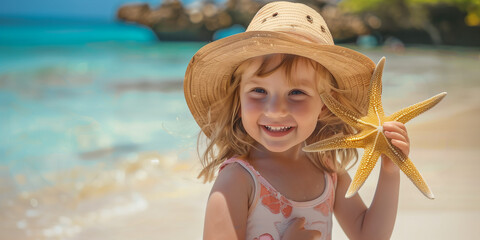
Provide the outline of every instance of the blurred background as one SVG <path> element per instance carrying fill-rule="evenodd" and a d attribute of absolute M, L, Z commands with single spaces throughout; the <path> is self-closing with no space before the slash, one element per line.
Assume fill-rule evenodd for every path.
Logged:
<path fill-rule="evenodd" d="M 196 151 L 196 141 L 199 130 L 184 101 L 182 83 L 187 64 L 196 51 L 210 41 L 244 31 L 250 20 L 259 8 L 269 1 L 235 0 L 176 1 L 84 0 L 60 1 L 2 0 L 0 7 L 0 239 L 201 239 L 205 205 L 211 185 L 195 178 L 201 168 Z M 444 91 L 449 95 L 436 107 L 407 124 L 412 143 L 411 157 L 438 199 L 428 200 L 402 175 L 400 206 L 396 226 L 392 239 L 479 239 L 480 231 L 476 223 L 480 213 L 479 143 L 480 127 L 480 1 L 476 0 L 357 0 L 325 1 L 300 1 L 318 10 L 324 17 L 337 43 L 364 53 L 376 62 L 383 56 L 387 57 L 383 80 L 383 101 L 386 112 L 390 113 Z M 375 190 L 378 168 L 359 192 L 366 202 L 370 202 Z M 337 223 L 334 227 L 334 239 L 347 239 Z"/>

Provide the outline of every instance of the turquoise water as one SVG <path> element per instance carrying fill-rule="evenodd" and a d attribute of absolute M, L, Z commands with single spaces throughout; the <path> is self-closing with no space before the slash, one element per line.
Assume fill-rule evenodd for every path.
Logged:
<path fill-rule="evenodd" d="M 100 162 L 107 163 L 141 152 L 152 151 L 163 153 L 174 151 L 181 153 L 193 149 L 198 130 L 189 113 L 183 98 L 182 85 L 183 76 L 189 60 L 204 43 L 177 43 L 157 42 L 151 32 L 143 28 L 117 23 L 84 23 L 72 22 L 54 24 L 48 20 L 43 23 L 21 22 L 17 21 L 0 24 L 0 112 L 0 166 L 6 167 L 12 176 L 38 174 L 61 171 L 79 165 L 94 165 Z"/>
<path fill-rule="evenodd" d="M 0 44 L 3 45 L 59 45 L 69 45 L 82 44 L 94 42 L 106 42 L 119 41 L 123 42 L 127 41 L 132 42 L 151 42 L 155 40 L 155 35 L 145 27 L 137 25 L 118 22 L 94 20 L 59 19 L 37 18 L 5 18 L 0 17 Z"/>

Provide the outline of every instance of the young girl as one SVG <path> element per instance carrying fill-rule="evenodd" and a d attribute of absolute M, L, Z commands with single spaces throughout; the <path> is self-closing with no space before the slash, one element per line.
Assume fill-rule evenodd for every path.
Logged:
<path fill-rule="evenodd" d="M 375 66 L 371 60 L 358 52 L 334 45 L 331 35 L 323 19 L 316 11 L 302 4 L 285 2 L 274 2 L 266 5 L 257 13 L 245 32 L 210 43 L 198 51 L 187 68 L 184 85 L 185 95 L 188 106 L 207 139 L 202 160 L 204 167 L 199 176 L 210 182 L 219 171 L 207 204 L 203 239 L 259 239 L 264 240 L 279 239 L 330 239 L 333 213 L 349 239 L 389 239 L 392 233 L 397 210 L 399 186 L 399 170 L 389 158 L 383 157 L 377 190 L 371 205 L 367 208 L 358 194 L 346 199 L 345 194 L 351 180 L 344 167 L 358 155 L 355 149 L 348 149 L 315 153 L 304 153 L 302 147 L 320 140 L 341 134 L 351 134 L 355 131 L 336 117 L 321 103 L 320 94 L 326 92 L 353 111 L 362 114 L 366 113 L 369 81 Z M 409 150 L 409 140 L 404 125 L 397 122 L 390 122 L 383 125 L 386 136 L 408 156 Z"/>

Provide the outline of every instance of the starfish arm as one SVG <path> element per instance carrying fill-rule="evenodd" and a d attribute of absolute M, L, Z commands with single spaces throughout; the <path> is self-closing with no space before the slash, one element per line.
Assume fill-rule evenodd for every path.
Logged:
<path fill-rule="evenodd" d="M 384 112 L 381 99 L 382 89 L 382 77 L 385 60 L 385 56 L 384 58 L 383 56 L 377 64 L 373 74 L 371 78 L 371 84 L 369 90 L 369 100 L 368 115 L 377 115 L 383 116 Z"/>
<path fill-rule="evenodd" d="M 413 183 L 426 197 L 430 199 L 435 199 L 434 195 L 429 187 L 426 183 L 421 175 L 408 156 L 405 160 L 401 161 L 400 159 L 396 158 L 396 156 L 390 152 L 386 152 L 385 155 L 387 155 L 406 175 Z"/>
<path fill-rule="evenodd" d="M 442 100 L 447 94 L 446 92 L 443 92 L 432 97 L 419 103 L 412 105 L 401 110 L 395 113 L 387 118 L 391 121 L 396 121 L 404 123 L 404 124 L 415 117 L 428 110 L 432 108 Z"/>
<path fill-rule="evenodd" d="M 356 135 L 352 135 L 348 136 L 343 136 L 335 137 L 323 140 L 309 145 L 303 148 L 303 151 L 308 152 L 315 152 L 331 150 L 335 149 L 354 148 L 359 148 L 363 147 L 363 138 L 356 137 L 358 136 Z"/>
<path fill-rule="evenodd" d="M 384 153 L 389 156 L 389 158 L 394 160 L 394 162 L 401 162 L 405 161 L 408 157 L 397 147 L 393 145 L 389 139 L 385 136 L 383 132 L 382 131 L 381 136 L 383 141 L 382 142 L 380 151 L 383 153 Z"/>
<path fill-rule="evenodd" d="M 356 194 L 358 190 L 359 190 L 366 180 L 376 164 L 377 161 L 380 155 L 380 151 L 375 151 L 374 147 L 370 147 L 372 148 L 365 148 L 365 151 L 354 177 L 346 193 L 345 198 L 349 198 Z"/>
<path fill-rule="evenodd" d="M 361 124 L 359 123 L 361 116 L 358 114 L 350 110 L 340 103 L 329 94 L 325 93 L 320 95 L 321 98 L 323 102 L 329 109 L 329 110 L 343 121 L 349 125 L 357 129 L 361 129 Z"/>

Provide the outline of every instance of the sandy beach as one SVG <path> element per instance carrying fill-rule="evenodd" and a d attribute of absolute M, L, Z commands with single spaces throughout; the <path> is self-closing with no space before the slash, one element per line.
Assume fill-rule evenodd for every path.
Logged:
<path fill-rule="evenodd" d="M 94 169 L 83 167 L 74 168 L 47 176 L 55 185 L 29 191 L 16 188 L 30 176 L 9 176 L 8 169 L 0 169 L 1 180 L 0 213 L 0 239 L 8 240 L 17 239 L 201 239 L 205 206 L 212 183 L 203 184 L 196 176 L 200 168 L 193 149 L 187 149 L 193 152 L 188 160 L 178 159 L 175 151 L 164 156 L 154 152 L 141 153 L 119 160 L 111 167 L 98 167 Z M 435 63 L 419 61 L 423 68 L 412 70 L 412 74 L 429 68 L 429 64 L 437 64 L 436 68 L 445 71 L 432 76 L 449 75 L 440 81 L 428 81 L 402 88 L 408 91 L 405 95 L 393 94 L 383 96 L 385 112 L 390 113 L 444 91 L 448 92 L 447 97 L 435 107 L 407 124 L 412 144 L 410 157 L 434 193 L 436 200 L 429 200 L 420 193 L 405 175 L 401 174 L 400 202 L 396 224 L 392 239 L 434 239 L 438 240 L 457 239 L 480 239 L 480 231 L 476 221 L 480 216 L 480 173 L 480 152 L 479 143 L 480 129 L 477 125 L 480 121 L 480 64 L 480 53 L 472 54 L 455 61 L 469 71 L 459 73 L 455 67 L 445 63 L 456 57 L 446 53 L 440 53 Z M 388 53 L 384 78 L 395 78 L 405 62 L 416 61 L 418 55 Z M 373 196 L 378 177 L 378 165 L 359 192 L 368 206 Z M 335 222 L 332 239 L 347 239 L 340 226 Z M 395 92 L 395 85 L 384 80 L 384 94 Z M 373 51 L 370 55 L 372 59 L 378 59 L 386 53 Z M 353 176 L 356 169 L 355 165 L 350 171 Z"/>

